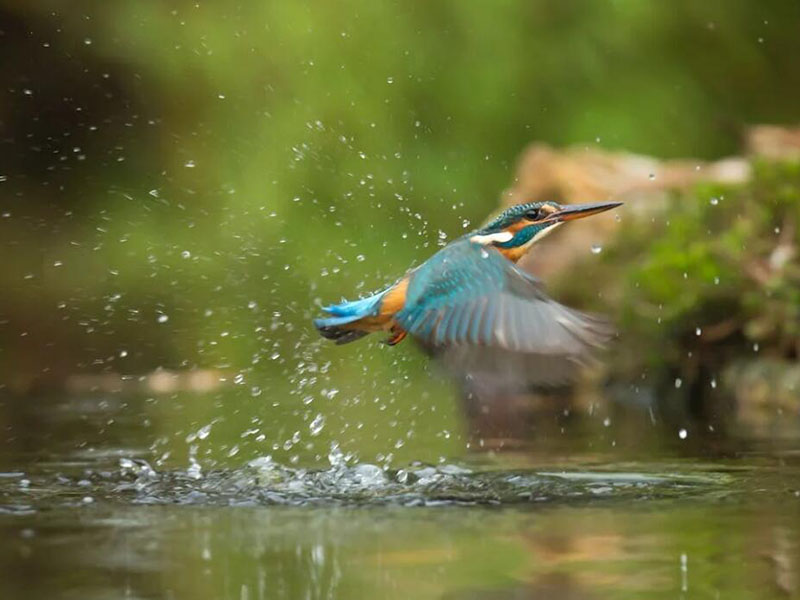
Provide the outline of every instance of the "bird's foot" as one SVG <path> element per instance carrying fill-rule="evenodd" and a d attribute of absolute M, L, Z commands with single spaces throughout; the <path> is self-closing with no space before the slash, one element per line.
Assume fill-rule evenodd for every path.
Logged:
<path fill-rule="evenodd" d="M 390 346 L 394 346 L 400 342 L 406 337 L 407 333 L 406 331 L 396 326 L 391 328 L 390 332 L 391 334 L 389 338 L 384 342 Z"/>

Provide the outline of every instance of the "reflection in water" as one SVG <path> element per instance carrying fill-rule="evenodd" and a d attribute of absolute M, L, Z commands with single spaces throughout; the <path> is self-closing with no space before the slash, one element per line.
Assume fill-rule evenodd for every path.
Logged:
<path fill-rule="evenodd" d="M 197 445 L 200 430 L 207 444 L 229 445 L 241 430 L 235 421 L 196 421 L 176 408 L 202 409 L 203 396 L 162 403 L 147 397 L 117 396 L 44 401 L 34 410 L 22 403 L 4 402 L 1 418 L 11 432 L 0 458 L 0 598 L 189 598 L 198 599 L 320 598 L 575 599 L 659 597 L 784 598 L 797 596 L 800 559 L 800 468 L 792 451 L 754 453 L 754 445 L 731 445 L 741 458 L 683 461 L 657 448 L 649 416 L 636 413 L 628 419 L 597 404 L 590 422 L 562 411 L 548 423 L 546 403 L 533 413 L 530 452 L 474 456 L 437 465 L 406 464 L 387 469 L 352 457 L 331 446 L 314 468 L 264 456 L 253 462 L 244 450 L 228 468 L 199 451 L 200 474 L 159 460 L 170 446 L 148 424 L 169 408 L 172 423 L 179 423 L 172 447 Z M 585 431 L 595 447 L 579 453 Z M 684 453 L 693 446 L 672 436 Z M 641 449 L 633 459 L 621 446 Z M 566 448 L 575 453 L 568 461 L 560 457 Z M 575 413 L 586 414 L 589 408 L 579 405 Z"/>
<path fill-rule="evenodd" d="M 288 508 L 211 510 L 204 508 L 99 506 L 79 511 L 57 511 L 44 520 L 31 516 L 2 520 L 3 546 L 0 555 L 4 576 L 0 589 L 3 598 L 95 598 L 103 597 L 220 599 L 303 598 L 427 598 L 472 599 L 543 598 L 558 600 L 588 598 L 679 597 L 683 593 L 698 597 L 782 598 L 796 594 L 800 562 L 798 506 L 778 505 L 772 499 L 765 505 L 657 502 L 648 504 L 535 510 L 462 508 L 455 510 L 429 509 L 306 509 Z"/>

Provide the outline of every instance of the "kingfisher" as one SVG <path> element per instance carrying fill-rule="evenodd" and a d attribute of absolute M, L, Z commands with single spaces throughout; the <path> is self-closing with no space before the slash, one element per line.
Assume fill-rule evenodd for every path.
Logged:
<path fill-rule="evenodd" d="M 604 346 L 615 333 L 606 319 L 569 308 L 550 298 L 539 279 L 520 268 L 516 263 L 538 242 L 566 222 L 594 215 L 621 206 L 621 201 L 568 205 L 546 201 L 520 204 L 508 208 L 483 227 L 456 239 L 387 288 L 369 297 L 321 307 L 329 316 L 313 320 L 321 336 L 340 344 L 350 343 L 374 332 L 388 331 L 387 345 L 394 346 L 409 335 L 460 377 L 504 387 L 558 386 L 569 382 L 580 364 L 597 348 Z"/>

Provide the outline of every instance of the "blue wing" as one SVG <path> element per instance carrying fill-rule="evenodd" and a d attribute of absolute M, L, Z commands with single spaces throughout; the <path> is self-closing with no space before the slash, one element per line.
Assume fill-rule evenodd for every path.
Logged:
<path fill-rule="evenodd" d="M 604 320 L 565 307 L 547 296 L 538 280 L 523 271 L 496 251 L 462 239 L 443 249 L 412 274 L 404 308 L 396 317 L 401 326 L 454 370 L 473 379 L 488 381 L 518 382 L 522 386 L 533 384 L 554 385 L 566 382 L 592 349 L 603 345 L 614 333 Z"/>

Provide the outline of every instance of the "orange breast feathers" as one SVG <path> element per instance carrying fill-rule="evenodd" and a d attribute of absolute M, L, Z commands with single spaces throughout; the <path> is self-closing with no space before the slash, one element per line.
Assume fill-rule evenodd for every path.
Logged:
<path fill-rule="evenodd" d="M 396 283 L 386 294 L 383 299 L 380 310 L 380 314 L 393 317 L 398 312 L 404 308 L 410 277 L 407 275 Z"/>
<path fill-rule="evenodd" d="M 505 258 L 514 263 L 517 263 L 526 253 L 529 247 L 525 246 L 522 246 L 514 248 L 504 248 L 498 247 L 496 248 Z"/>

